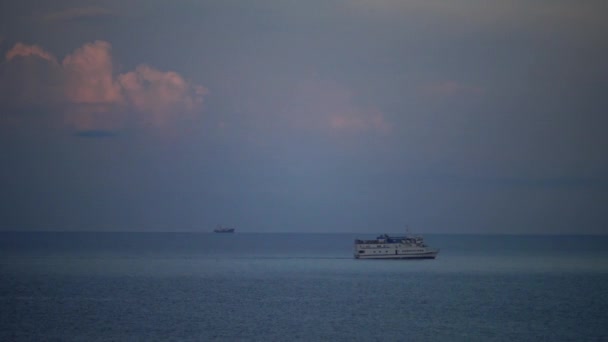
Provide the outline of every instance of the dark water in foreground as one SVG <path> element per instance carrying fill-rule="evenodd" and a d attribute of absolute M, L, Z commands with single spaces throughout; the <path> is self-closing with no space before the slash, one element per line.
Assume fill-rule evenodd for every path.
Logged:
<path fill-rule="evenodd" d="M 482 236 L 428 235 L 427 243 L 442 250 L 437 260 L 353 260 L 352 253 L 353 234 L 258 234 L 134 233 L 0 233 L 0 341 L 207 341 L 211 340 L 308 341 L 540 341 L 608 341 L 608 237 L 572 236 Z"/>

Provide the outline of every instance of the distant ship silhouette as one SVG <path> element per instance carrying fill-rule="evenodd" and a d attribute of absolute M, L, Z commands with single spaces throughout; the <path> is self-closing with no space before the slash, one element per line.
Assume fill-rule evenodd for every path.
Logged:
<path fill-rule="evenodd" d="M 234 233 L 235 231 L 235 229 L 233 228 L 223 227 L 220 225 L 218 225 L 214 230 L 215 233 Z"/>

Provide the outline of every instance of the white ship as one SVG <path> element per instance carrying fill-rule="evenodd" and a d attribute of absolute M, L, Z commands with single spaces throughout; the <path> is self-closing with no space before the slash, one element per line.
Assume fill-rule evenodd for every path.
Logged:
<path fill-rule="evenodd" d="M 416 236 L 390 236 L 384 233 L 373 240 L 364 240 L 356 239 L 354 245 L 354 257 L 357 259 L 435 259 L 440 249 L 431 248 L 425 244 L 422 237 Z"/>

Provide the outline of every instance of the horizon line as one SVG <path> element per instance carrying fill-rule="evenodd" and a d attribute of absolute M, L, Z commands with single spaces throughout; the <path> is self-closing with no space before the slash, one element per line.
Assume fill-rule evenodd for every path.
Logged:
<path fill-rule="evenodd" d="M 408 234 L 417 235 L 476 235 L 499 236 L 592 236 L 608 236 L 608 233 L 592 232 L 520 232 L 516 233 L 510 232 L 415 232 Z M 0 229 L 0 233 L 141 233 L 145 234 L 164 233 L 178 233 L 201 234 L 219 234 L 212 231 L 180 230 L 68 230 L 31 230 L 27 229 L 23 230 L 6 230 Z M 242 234 L 360 234 L 371 235 L 385 233 L 389 234 L 402 233 L 400 232 L 363 232 L 357 231 L 349 232 L 341 231 L 337 232 L 317 231 L 235 231 L 237 232 L 219 235 Z"/>

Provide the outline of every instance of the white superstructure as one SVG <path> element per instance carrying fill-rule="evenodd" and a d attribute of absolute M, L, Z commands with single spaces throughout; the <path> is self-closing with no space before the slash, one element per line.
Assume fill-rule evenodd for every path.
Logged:
<path fill-rule="evenodd" d="M 439 252 L 439 249 L 431 248 L 425 244 L 422 237 L 416 236 L 390 236 L 384 233 L 373 240 L 364 240 L 356 239 L 354 245 L 354 257 L 358 259 L 434 259 Z"/>

